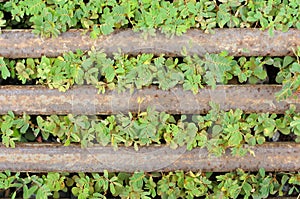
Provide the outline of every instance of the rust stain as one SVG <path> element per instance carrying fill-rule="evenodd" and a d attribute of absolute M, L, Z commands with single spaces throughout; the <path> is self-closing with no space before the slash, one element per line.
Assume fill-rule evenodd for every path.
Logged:
<path fill-rule="evenodd" d="M 0 114 L 5 114 L 9 111 L 14 111 L 17 115 L 22 113 L 43 115 L 56 114 L 106 114 L 108 113 L 113 114 L 133 112 L 137 112 L 139 107 L 137 99 L 140 97 L 145 99 L 140 107 L 143 112 L 148 106 L 156 107 L 158 111 L 163 111 L 173 114 L 185 114 L 206 113 L 210 109 L 209 102 L 211 101 L 220 104 L 222 110 L 239 109 L 243 110 L 245 113 L 258 112 L 283 113 L 291 104 L 295 105 L 298 112 L 300 109 L 300 100 L 287 99 L 283 101 L 277 102 L 274 96 L 282 87 L 278 85 L 220 85 L 214 91 L 208 87 L 202 89 L 195 95 L 191 92 L 184 91 L 182 87 L 178 86 L 168 91 L 159 90 L 156 86 L 152 86 L 136 91 L 132 94 L 128 91 L 121 93 L 114 91 L 108 91 L 104 94 L 97 94 L 97 89 L 92 86 L 75 86 L 66 92 L 60 92 L 57 90 L 52 90 L 42 86 L 0 86 Z M 298 91 L 294 96 L 300 97 L 300 93 Z"/>
<path fill-rule="evenodd" d="M 175 36 L 169 39 L 163 34 L 158 31 L 155 37 L 150 37 L 145 41 L 141 35 L 143 33 L 136 33 L 129 29 L 125 30 L 118 30 L 111 34 L 106 36 L 102 36 L 95 40 L 89 38 L 89 33 L 83 34 L 85 30 L 70 30 L 62 34 L 56 38 L 41 38 L 35 35 L 29 30 L 2 30 L 0 37 L 0 56 L 11 58 L 37 58 L 43 55 L 50 57 L 56 57 L 65 52 L 73 51 L 74 53 L 77 49 L 88 50 L 93 46 L 97 49 L 102 49 L 110 56 L 119 49 L 124 53 L 134 55 L 141 53 L 152 53 L 156 55 L 164 54 L 167 56 L 181 56 L 181 50 L 184 46 L 191 55 L 195 54 L 202 55 L 206 53 L 218 53 L 227 49 L 230 55 L 239 56 L 276 56 L 293 55 L 291 49 L 300 46 L 300 30 L 294 29 L 290 29 L 288 32 L 274 31 L 274 37 L 270 37 L 267 31 L 262 31 L 258 29 L 246 29 L 230 28 L 228 29 L 215 29 L 215 34 L 207 34 L 200 30 L 189 30 L 181 36 Z"/>
<path fill-rule="evenodd" d="M 180 170 L 224 172 L 232 171 L 240 168 L 246 171 L 257 171 L 258 168 L 265 168 L 266 171 L 298 171 L 300 168 L 300 145 L 295 143 L 268 143 L 250 148 L 255 152 L 255 157 L 249 154 L 243 157 L 238 157 L 230 155 L 229 151 L 224 155 L 220 157 L 211 156 L 205 149 L 196 148 L 190 151 L 186 150 L 185 146 L 175 149 L 171 149 L 167 146 L 161 146 L 141 147 L 139 151 L 135 151 L 132 147 L 121 147 L 116 151 L 111 147 L 106 147 L 96 146 L 84 149 L 77 145 L 73 145 L 66 147 L 56 144 L 19 144 L 14 148 L 7 148 L 2 145 L 0 147 L 0 170 L 43 172 L 55 171 L 58 172 L 77 172 L 81 171 L 90 172 L 101 172 L 105 169 L 112 172 L 133 172 L 137 170 L 142 170 L 147 172 L 156 171 L 165 171 Z M 268 154 L 270 158 L 266 158 L 266 154 Z M 282 161 L 283 158 L 288 161 Z"/>

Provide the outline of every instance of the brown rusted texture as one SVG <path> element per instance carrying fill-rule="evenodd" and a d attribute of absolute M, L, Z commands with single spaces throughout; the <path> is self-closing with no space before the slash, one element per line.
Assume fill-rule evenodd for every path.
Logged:
<path fill-rule="evenodd" d="M 139 110 L 144 111 L 148 107 L 152 107 L 159 111 L 164 111 L 173 114 L 198 114 L 206 113 L 210 109 L 209 102 L 211 101 L 221 105 L 221 110 L 240 109 L 247 113 L 256 112 L 266 112 L 283 113 L 292 104 L 296 105 L 298 112 L 300 109 L 300 95 L 298 92 L 298 98 L 292 98 L 277 102 L 274 96 L 282 87 L 278 85 L 218 85 L 214 91 L 208 87 L 201 89 L 197 95 L 189 91 L 184 91 L 182 87 L 176 87 L 166 91 L 161 90 L 154 86 L 140 90 L 135 90 L 132 94 L 128 91 L 120 93 L 116 91 L 108 91 L 104 94 L 97 94 L 97 89 L 92 86 L 76 86 L 64 93 L 57 90 L 53 90 L 40 86 L 0 86 L 0 114 L 4 114 L 9 111 L 13 111 L 17 114 L 21 114 L 25 112 L 28 114 L 42 114 L 46 115 L 53 114 L 69 114 L 67 113 L 92 115 L 97 114 L 113 114 L 135 112 Z M 143 100 L 141 104 L 137 103 L 139 98 Z"/>
<path fill-rule="evenodd" d="M 16 146 L 16 148 L 7 148 L 2 145 L 0 148 L 0 170 L 39 172 L 47 172 L 51 171 L 62 172 L 78 172 L 82 171 L 89 172 L 102 172 L 104 169 L 112 172 L 120 172 L 124 171 L 128 172 L 141 171 L 151 172 L 152 171 L 166 171 L 164 172 L 179 170 L 190 171 L 204 171 L 225 172 L 232 171 L 238 168 L 248 171 L 256 171 L 260 168 L 264 168 L 267 171 L 300 171 L 300 145 L 295 143 L 269 143 L 251 148 L 255 152 L 255 156 L 249 154 L 243 157 L 239 157 L 230 155 L 229 151 L 224 155 L 220 157 L 216 157 L 208 153 L 206 149 L 197 148 L 190 151 L 187 151 L 185 146 L 175 149 L 171 149 L 167 146 L 161 146 L 141 147 L 136 151 L 130 147 L 119 147 L 116 151 L 111 147 L 106 147 L 96 146 L 88 148 L 81 148 L 75 145 L 66 147 L 61 145 L 49 144 L 21 144 Z"/>
<path fill-rule="evenodd" d="M 36 36 L 29 30 L 3 30 L 0 36 L 0 56 L 11 58 L 25 58 L 30 57 L 35 58 L 43 56 L 54 57 L 58 56 L 65 52 L 76 51 L 76 49 L 89 50 L 93 46 L 98 50 L 102 49 L 110 56 L 120 49 L 123 53 L 135 55 L 142 53 L 152 53 L 156 55 L 165 54 L 169 56 L 180 56 L 184 46 L 188 53 L 202 55 L 206 53 L 218 53 L 225 50 L 230 54 L 236 56 L 276 56 L 293 55 L 293 49 L 300 45 L 300 30 L 292 29 L 284 33 L 277 30 L 272 38 L 268 32 L 257 29 L 241 29 L 235 28 L 233 29 L 216 29 L 214 34 L 206 34 L 199 30 L 190 30 L 181 36 L 174 36 L 168 39 L 164 34 L 158 33 L 154 37 L 148 36 L 147 40 L 142 37 L 142 33 L 137 33 L 130 30 L 119 30 L 107 36 L 100 36 L 97 40 L 90 39 L 89 34 L 84 34 L 82 30 L 71 30 L 62 34 L 56 38 L 41 38 Z"/>

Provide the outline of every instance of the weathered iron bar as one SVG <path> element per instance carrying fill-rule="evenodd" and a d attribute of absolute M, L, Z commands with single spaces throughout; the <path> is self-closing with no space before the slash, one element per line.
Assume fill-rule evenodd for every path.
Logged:
<path fill-rule="evenodd" d="M 132 30 L 119 30 L 107 36 L 101 36 L 97 39 L 90 39 L 89 34 L 84 34 L 84 30 L 71 30 L 62 34 L 56 38 L 41 38 L 33 34 L 31 30 L 2 30 L 2 34 L 0 34 L 0 56 L 11 58 L 29 58 L 27 57 L 37 58 L 44 55 L 50 57 L 56 57 L 65 52 L 73 51 L 74 53 L 77 49 L 88 50 L 93 46 L 98 50 L 102 49 L 110 56 L 120 49 L 123 53 L 135 55 L 142 53 L 152 53 L 156 55 L 164 54 L 168 56 L 181 56 L 184 46 L 190 55 L 197 54 L 201 56 L 207 53 L 218 53 L 225 50 L 230 54 L 236 56 L 278 56 L 293 55 L 293 49 L 300 45 L 300 30 L 295 29 L 291 29 L 287 32 L 276 31 L 273 37 L 269 36 L 269 32 L 256 29 L 242 29 L 234 28 L 232 29 L 215 29 L 215 34 L 207 34 L 200 30 L 193 29 L 188 31 L 181 36 L 175 36 L 168 38 L 163 34 L 157 33 L 155 37 L 150 36 L 146 39 L 142 38 L 142 33 L 133 32 Z"/>
<path fill-rule="evenodd" d="M 78 172 L 82 171 L 89 172 L 102 172 L 106 170 L 113 172 L 126 172 L 143 171 L 147 172 L 156 171 L 166 171 L 164 172 L 179 170 L 190 171 L 203 171 L 226 172 L 240 168 L 246 171 L 258 171 L 259 168 L 263 168 L 267 171 L 300 171 L 300 145 L 295 143 L 269 143 L 263 145 L 252 147 L 255 156 L 249 154 L 243 157 L 231 156 L 228 150 L 225 155 L 218 157 L 208 153 L 206 149 L 197 148 L 187 152 L 186 146 L 175 149 L 171 149 L 167 146 L 162 146 L 140 147 L 138 152 L 131 147 L 119 147 L 116 151 L 111 147 L 106 147 L 96 146 L 88 148 L 81 148 L 77 145 L 73 145 L 66 147 L 56 144 L 20 144 L 13 148 L 7 148 L 1 144 L 0 149 L 0 170 L 4 170 L 30 172 L 47 172 L 51 171 L 60 172 Z"/>
<path fill-rule="evenodd" d="M 184 91 L 182 87 L 178 86 L 167 91 L 160 90 L 155 86 L 153 86 L 139 90 L 135 90 L 132 94 L 128 91 L 120 93 L 116 91 L 108 91 L 104 94 L 98 94 L 97 89 L 92 86 L 75 86 L 66 92 L 60 92 L 55 89 L 51 89 L 41 86 L 0 86 L 0 114 L 6 114 L 9 110 L 17 114 L 21 114 L 25 112 L 32 115 L 69 114 L 67 113 L 92 115 L 99 114 L 116 114 L 121 113 L 136 112 L 140 109 L 142 111 L 146 110 L 149 106 L 154 108 L 158 111 L 164 111 L 173 114 L 200 114 L 207 113 L 210 109 L 209 101 L 220 104 L 221 109 L 226 111 L 232 109 L 242 109 L 245 113 L 258 112 L 283 113 L 288 109 L 291 104 L 295 105 L 298 112 L 300 109 L 300 93 L 296 93 L 297 98 L 292 98 L 278 102 L 273 95 L 281 89 L 281 85 L 218 85 L 215 91 L 208 87 L 201 89 L 197 95 L 189 91 Z M 138 104 L 138 98 L 143 99 L 142 103 Z"/>

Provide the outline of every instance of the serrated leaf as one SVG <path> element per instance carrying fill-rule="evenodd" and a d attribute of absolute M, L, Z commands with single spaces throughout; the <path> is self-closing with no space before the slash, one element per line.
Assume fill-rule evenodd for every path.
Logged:
<path fill-rule="evenodd" d="M 100 27 L 101 31 L 104 35 L 107 35 L 113 32 L 113 27 L 110 25 L 106 24 L 102 24 Z"/>

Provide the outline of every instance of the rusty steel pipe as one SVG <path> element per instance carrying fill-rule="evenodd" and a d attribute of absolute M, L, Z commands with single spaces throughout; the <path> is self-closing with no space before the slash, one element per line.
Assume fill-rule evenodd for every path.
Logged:
<path fill-rule="evenodd" d="M 77 49 L 88 50 L 93 46 L 98 50 L 102 49 L 110 56 L 119 50 L 126 54 L 136 55 L 142 53 L 152 53 L 156 55 L 164 54 L 168 56 L 181 56 L 182 49 L 185 47 L 189 55 L 197 54 L 201 56 L 207 53 L 219 53 L 224 50 L 228 51 L 230 55 L 239 56 L 278 56 L 293 55 L 293 50 L 300 46 L 300 30 L 295 29 L 291 29 L 287 32 L 275 31 L 274 35 L 272 38 L 267 31 L 262 31 L 258 29 L 245 29 L 233 28 L 231 29 L 215 29 L 215 34 L 207 34 L 200 30 L 193 29 L 189 31 L 181 36 L 174 36 L 168 39 L 165 35 L 158 32 L 154 37 L 150 36 L 146 39 L 142 38 L 142 33 L 138 33 L 128 29 L 124 30 L 118 30 L 111 34 L 106 36 L 100 36 L 96 40 L 90 39 L 89 34 L 84 34 L 84 30 L 70 30 L 62 34 L 56 38 L 41 38 L 35 35 L 29 30 L 2 30 L 2 34 L 0 34 L 0 56 L 11 58 L 37 58 L 44 55 L 50 57 L 56 57 L 65 52 L 73 51 L 74 53 Z"/>
<path fill-rule="evenodd" d="M 295 105 L 298 112 L 300 109 L 300 93 L 297 93 L 297 98 L 292 97 L 279 102 L 275 100 L 274 94 L 280 90 L 282 86 L 276 85 L 218 85 L 214 91 L 208 87 L 199 90 L 199 94 L 194 94 L 189 91 L 184 91 L 182 87 L 178 86 L 167 91 L 160 90 L 155 86 L 153 86 L 139 90 L 135 90 L 132 94 L 128 91 L 120 93 L 116 91 L 108 91 L 104 94 L 97 94 L 97 89 L 92 86 L 76 86 L 64 93 L 57 90 L 52 90 L 42 86 L 0 86 L 0 114 L 5 114 L 10 110 L 17 114 L 21 114 L 25 112 L 32 115 L 69 114 L 67 113 L 92 115 L 99 114 L 113 114 L 135 112 L 139 110 L 144 111 L 150 106 L 154 108 L 158 111 L 164 111 L 173 114 L 200 114 L 207 113 L 210 109 L 209 102 L 214 102 L 220 105 L 221 109 L 226 111 L 239 108 L 246 113 L 258 112 L 283 113 L 288 109 L 291 104 Z M 140 105 L 138 102 L 138 97 L 144 101 Z"/>
<path fill-rule="evenodd" d="M 111 147 L 105 147 L 97 146 L 86 148 L 81 148 L 77 145 L 73 145 L 66 147 L 56 144 L 19 144 L 14 148 L 7 148 L 1 144 L 0 151 L 0 170 L 5 170 L 27 172 L 47 172 L 51 171 L 60 172 L 102 172 L 106 170 L 113 172 L 126 172 L 143 171 L 147 172 L 156 171 L 163 171 L 165 172 L 178 170 L 191 171 L 201 171 L 226 172 L 235 170 L 240 168 L 246 171 L 258 171 L 259 168 L 263 168 L 267 171 L 300 171 L 300 144 L 292 143 L 270 143 L 253 147 L 252 146 L 255 156 L 249 154 L 243 157 L 231 156 L 228 150 L 225 155 L 218 157 L 208 153 L 206 149 L 196 148 L 188 152 L 185 146 L 175 149 L 171 149 L 167 146 L 162 146 L 140 147 L 138 152 L 131 147 L 119 147 L 116 151 Z"/>

